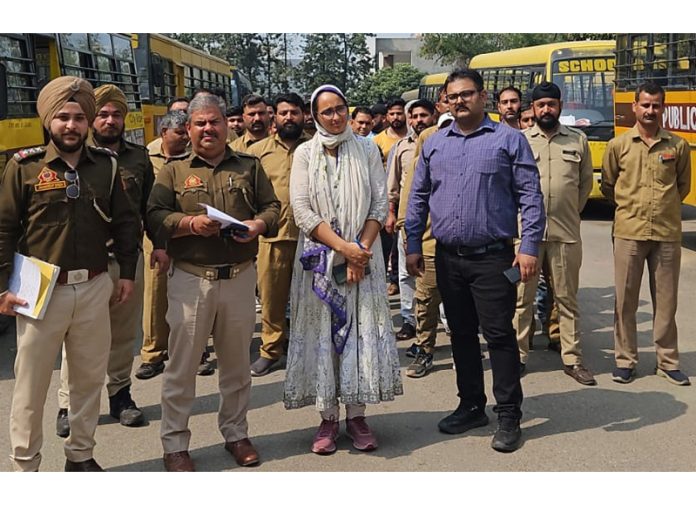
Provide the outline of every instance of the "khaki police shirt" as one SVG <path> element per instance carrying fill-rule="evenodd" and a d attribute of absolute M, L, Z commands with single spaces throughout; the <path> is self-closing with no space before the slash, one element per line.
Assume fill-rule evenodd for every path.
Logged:
<path fill-rule="evenodd" d="M 237 138 L 228 144 L 232 150 L 244 153 L 248 153 L 251 146 L 259 141 L 252 139 L 249 135 L 246 131 L 243 136 Z"/>
<path fill-rule="evenodd" d="M 396 225 L 400 229 L 404 227 L 407 212 L 408 200 L 418 159 L 424 143 L 431 135 L 438 131 L 438 127 L 434 125 L 421 132 L 416 142 L 413 160 L 410 167 L 406 172 L 401 190 L 400 196 L 398 213 Z M 422 251 L 424 256 L 435 257 L 436 241 L 432 234 L 431 221 L 429 214 L 428 216 L 426 226 L 422 241 Z"/>
<path fill-rule="evenodd" d="M 608 144 L 603 160 L 601 189 L 603 194 L 617 205 L 614 222 L 613 237 L 632 240 L 680 241 L 682 233 L 681 226 L 681 202 L 690 191 L 691 166 L 689 145 L 684 139 L 661 128 L 657 132 L 659 140 L 650 147 L 641 139 L 638 129 L 635 125 L 631 130 L 611 140 Z"/>
<path fill-rule="evenodd" d="M 523 132 L 531 146 L 539 171 L 547 222 L 543 240 L 570 243 L 580 242 L 580 214 L 586 203 L 592 188 L 593 177 L 593 166 L 587 138 L 583 132 L 559 124 L 557 131 L 549 137 L 537 124 Z"/>
<path fill-rule="evenodd" d="M 405 176 L 412 167 L 412 163 L 415 158 L 416 145 L 418 134 L 414 134 L 398 141 L 393 148 L 394 152 L 388 160 L 387 173 L 387 180 L 388 202 L 398 205 L 402 186 L 403 187 Z"/>
<path fill-rule="evenodd" d="M 98 271 L 107 269 L 108 255 L 106 243 L 110 239 L 114 239 L 114 251 L 120 267 L 121 278 L 134 280 L 141 224 L 123 189 L 120 174 L 116 173 L 112 185 L 112 151 L 87 145 L 83 150 L 76 168 L 79 178 L 80 195 L 77 199 L 69 199 L 65 188 L 69 185 L 64 172 L 70 168 L 60 156 L 52 142 L 47 147 L 22 151 L 9 160 L 0 182 L 0 292 L 7 290 L 9 277 L 13 267 L 13 253 L 17 252 L 43 260 L 58 266 L 64 271 L 84 269 Z"/>
<path fill-rule="evenodd" d="M 272 184 L 276 195 L 281 204 L 278 225 L 278 235 L 272 238 L 261 237 L 260 242 L 275 242 L 288 240 L 297 241 L 299 236 L 299 230 L 295 222 L 290 203 L 289 185 L 291 169 L 295 150 L 302 143 L 312 138 L 304 133 L 292 149 L 288 149 L 277 134 L 253 144 L 248 150 L 248 154 L 255 156 L 260 160 L 262 167 Z"/>
<path fill-rule="evenodd" d="M 181 219 L 188 215 L 199 215 L 207 212 L 199 204 L 208 204 L 242 221 L 256 219 L 264 220 L 267 228 L 265 236 L 270 237 L 277 235 L 280 203 L 276 197 L 273 188 L 258 159 L 247 154 L 235 152 L 226 147 L 224 158 L 215 168 L 192 152 L 183 159 L 171 160 L 165 164 L 157 177 L 148 205 L 148 224 L 157 237 L 167 241 L 167 252 L 173 259 L 204 266 L 235 264 L 254 259 L 258 250 L 258 240 L 243 244 L 232 239 L 217 236 L 207 237 L 193 235 L 171 238 Z"/>

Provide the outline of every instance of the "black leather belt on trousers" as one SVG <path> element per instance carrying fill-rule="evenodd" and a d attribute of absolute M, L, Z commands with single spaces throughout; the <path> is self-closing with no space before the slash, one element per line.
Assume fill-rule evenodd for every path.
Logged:
<path fill-rule="evenodd" d="M 455 246 L 453 245 L 437 244 L 449 253 L 464 257 L 484 254 L 490 252 L 503 250 L 508 247 L 512 247 L 513 243 L 512 239 L 503 239 L 485 245 L 472 247 L 470 246 Z"/>

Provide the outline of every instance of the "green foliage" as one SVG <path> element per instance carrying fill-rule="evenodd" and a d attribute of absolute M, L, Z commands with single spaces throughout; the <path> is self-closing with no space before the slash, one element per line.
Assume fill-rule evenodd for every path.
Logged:
<path fill-rule="evenodd" d="M 420 80 L 425 74 L 409 64 L 398 64 L 391 68 L 383 68 L 366 78 L 362 82 L 348 97 L 351 105 L 372 105 L 376 103 L 385 101 L 390 98 L 399 96 L 404 92 L 418 87 Z"/>
<path fill-rule="evenodd" d="M 425 57 L 434 58 L 443 64 L 451 64 L 458 67 L 466 66 L 473 57 L 480 54 L 516 48 L 533 46 L 542 44 L 565 41 L 588 40 L 600 40 L 613 39 L 615 35 L 595 33 L 559 34 L 511 33 L 498 34 L 492 33 L 431 33 L 422 35 L 423 44 L 421 48 L 421 55 Z"/>

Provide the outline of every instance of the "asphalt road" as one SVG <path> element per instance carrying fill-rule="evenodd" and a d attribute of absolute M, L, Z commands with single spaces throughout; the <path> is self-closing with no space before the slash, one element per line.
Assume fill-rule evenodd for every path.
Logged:
<path fill-rule="evenodd" d="M 287 412 L 282 405 L 283 369 L 254 380 L 249 415 L 250 434 L 261 455 L 262 465 L 251 469 L 238 468 L 224 448 L 217 427 L 217 375 L 197 378 L 197 398 L 190 424 L 192 432 L 191 452 L 199 471 L 268 472 L 275 471 L 312 472 L 353 471 L 361 472 L 542 471 L 696 471 L 696 415 L 691 407 L 696 402 L 696 387 L 676 387 L 653 374 L 655 359 L 651 334 L 651 303 L 645 280 L 638 315 L 640 361 L 637 380 L 628 386 L 611 382 L 613 363 L 613 272 L 610 236 L 612 211 L 603 205 L 590 205 L 582 224 L 584 252 L 580 292 L 582 341 L 586 365 L 596 374 L 598 386 L 584 388 L 562 373 L 560 357 L 541 342 L 532 350 L 524 383 L 523 447 L 514 454 L 498 454 L 489 447 L 495 423 L 455 437 L 437 432 L 437 422 L 457 406 L 449 342 L 440 332 L 433 371 L 421 380 L 404 377 L 405 394 L 392 402 L 368 407 L 368 420 L 379 438 L 380 448 L 366 455 L 353 449 L 346 435 L 339 438 L 337 454 L 323 458 L 308 451 L 319 417 L 312 407 Z M 108 416 L 108 400 L 104 391 L 95 454 L 97 461 L 109 471 L 154 472 L 163 471 L 159 433 L 161 413 L 159 404 L 161 376 L 148 381 L 134 380 L 132 393 L 150 422 L 142 428 L 124 428 Z M 678 317 L 682 370 L 696 377 L 696 289 L 696 209 L 684 209 L 684 241 Z M 13 332 L 0 335 L 0 455 L 9 455 L 8 423 L 14 377 L 12 369 L 16 346 Z M 64 465 L 63 440 L 55 436 L 56 393 L 59 377 L 57 360 L 44 415 L 43 471 L 61 471 Z M 493 420 L 490 365 L 485 361 L 489 415 Z M 400 327 L 397 298 L 391 298 L 395 327 Z M 410 341 L 398 344 L 403 368 L 411 361 L 403 355 Z M 0 471 L 12 470 L 8 457 L 0 457 Z M 256 334 L 252 351 L 255 360 L 259 340 Z"/>

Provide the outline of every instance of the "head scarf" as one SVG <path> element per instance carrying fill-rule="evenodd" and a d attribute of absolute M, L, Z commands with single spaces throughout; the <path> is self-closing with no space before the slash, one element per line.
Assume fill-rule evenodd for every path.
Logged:
<path fill-rule="evenodd" d="M 99 87 L 94 90 L 96 101 L 96 110 L 98 111 L 108 103 L 112 103 L 121 113 L 125 117 L 128 112 L 128 108 L 127 99 L 123 91 L 113 84 L 107 84 Z"/>
<path fill-rule="evenodd" d="M 311 110 L 311 114 L 314 119 L 321 144 L 328 148 L 334 148 L 354 135 L 347 121 L 346 128 L 342 133 L 337 135 L 329 133 L 320 123 L 318 116 L 318 112 L 316 109 L 316 102 L 319 94 L 326 92 L 331 92 L 339 96 L 343 101 L 345 105 L 347 105 L 347 101 L 340 89 L 332 85 L 323 85 L 315 89 L 311 96 L 310 102 Z"/>
<path fill-rule="evenodd" d="M 55 116 L 64 106 L 68 101 L 73 101 L 79 104 L 86 116 L 89 123 L 91 124 L 95 118 L 96 110 L 95 98 L 93 89 L 90 83 L 84 79 L 72 76 L 63 76 L 52 80 L 43 88 L 39 94 L 37 101 L 37 110 L 45 130 L 49 130 L 51 122 Z"/>

